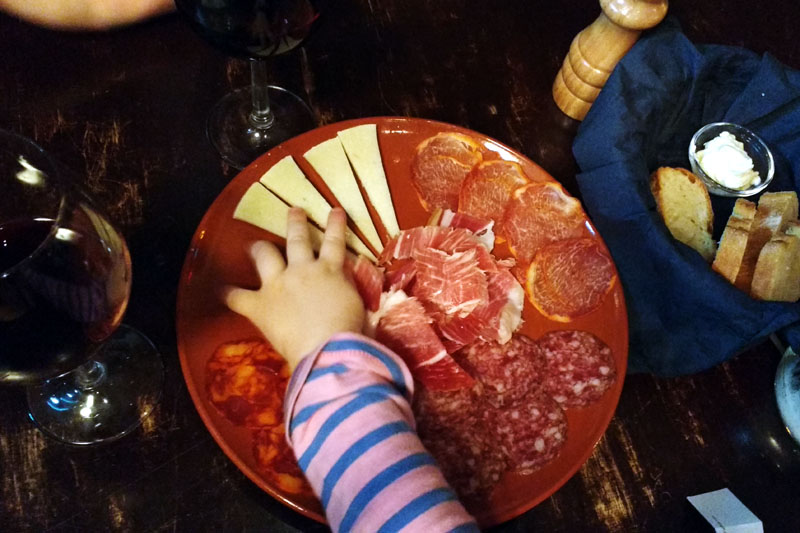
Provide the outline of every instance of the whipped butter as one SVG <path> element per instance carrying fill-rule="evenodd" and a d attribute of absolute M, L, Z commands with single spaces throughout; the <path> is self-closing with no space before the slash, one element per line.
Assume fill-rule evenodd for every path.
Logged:
<path fill-rule="evenodd" d="M 742 143 L 730 132 L 723 131 L 716 137 L 705 143 L 704 149 L 696 152 L 696 159 L 703 171 L 712 179 L 727 188 L 739 190 L 743 190 L 762 183 L 759 173 L 754 170 L 753 162 L 746 152 Z"/>

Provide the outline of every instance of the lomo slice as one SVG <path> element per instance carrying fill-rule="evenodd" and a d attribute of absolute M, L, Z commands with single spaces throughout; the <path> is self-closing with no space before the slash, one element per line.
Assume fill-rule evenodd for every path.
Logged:
<path fill-rule="evenodd" d="M 411 180 L 425 209 L 430 211 L 438 207 L 456 210 L 458 206 L 458 197 L 462 182 L 475 166 L 483 160 L 479 144 L 470 137 L 459 133 L 445 132 L 425 140 L 417 146 L 412 164 Z"/>
<path fill-rule="evenodd" d="M 596 240 L 589 238 L 581 238 L 555 242 L 544 247 L 536 254 L 527 271 L 525 289 L 529 300 L 542 314 L 555 321 L 568 322 L 597 308 L 614 285 L 617 276 L 612 260 Z"/>
<path fill-rule="evenodd" d="M 483 161 L 464 179 L 459 195 L 458 211 L 480 218 L 493 220 L 497 223 L 501 222 L 506 207 L 514 191 L 530 182 L 519 163 L 501 160 Z"/>
<path fill-rule="evenodd" d="M 546 334 L 537 341 L 541 349 L 547 364 L 547 376 L 545 380 L 545 389 L 557 401 L 565 407 L 582 407 L 597 402 L 602 396 L 616 381 L 616 367 L 611 349 L 600 339 L 591 333 L 583 331 L 553 331 Z"/>
<path fill-rule="evenodd" d="M 580 237 L 587 234 L 586 224 L 587 220 L 579 201 L 568 194 L 561 185 L 554 182 L 547 183 L 533 183 L 516 189 L 507 205 L 498 232 L 508 240 L 509 248 L 522 267 L 527 266 L 538 250 L 549 243 L 565 239 Z"/>

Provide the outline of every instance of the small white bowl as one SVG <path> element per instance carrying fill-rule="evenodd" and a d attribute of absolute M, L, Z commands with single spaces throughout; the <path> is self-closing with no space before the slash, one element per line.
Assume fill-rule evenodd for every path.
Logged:
<path fill-rule="evenodd" d="M 690 164 L 693 172 L 704 182 L 710 193 L 721 196 L 734 197 L 745 197 L 757 194 L 765 189 L 771 182 L 774 176 L 774 160 L 770 150 L 760 137 L 747 128 L 736 124 L 724 122 L 717 122 L 708 124 L 699 129 L 693 136 L 690 143 L 688 152 Z M 729 132 L 740 142 L 744 145 L 744 149 L 748 156 L 752 159 L 754 170 L 758 172 L 761 179 L 760 183 L 749 188 L 740 190 L 727 187 L 719 183 L 705 173 L 697 160 L 696 152 L 704 149 L 706 143 L 718 136 L 721 132 Z"/>

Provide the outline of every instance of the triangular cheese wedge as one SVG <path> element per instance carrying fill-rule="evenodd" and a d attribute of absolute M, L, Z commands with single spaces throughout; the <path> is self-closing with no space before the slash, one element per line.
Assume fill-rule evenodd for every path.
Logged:
<path fill-rule="evenodd" d="M 287 218 L 290 207 L 259 183 L 253 183 L 241 198 L 234 211 L 233 218 L 251 224 L 283 238 L 287 236 Z M 309 224 L 309 230 L 312 247 L 315 251 L 319 251 L 324 235 L 319 229 Z"/>
<path fill-rule="evenodd" d="M 305 158 L 322 178 L 339 202 L 369 243 L 379 252 L 384 249 L 370 216 L 343 148 L 338 138 L 333 138 L 316 145 L 304 154 Z"/>
<path fill-rule="evenodd" d="M 288 155 L 272 166 L 258 181 L 289 205 L 303 208 L 311 220 L 317 223 L 320 227 L 326 228 L 328 216 L 332 208 L 330 205 L 307 178 L 292 157 Z M 348 228 L 345 234 L 345 241 L 348 247 L 357 253 L 364 255 L 372 261 L 376 261 L 376 257 L 362 241 Z"/>
<path fill-rule="evenodd" d="M 378 140 L 376 124 L 365 124 L 339 131 L 337 135 L 357 176 L 379 216 L 390 237 L 396 236 L 400 231 L 396 215 L 382 161 Z"/>

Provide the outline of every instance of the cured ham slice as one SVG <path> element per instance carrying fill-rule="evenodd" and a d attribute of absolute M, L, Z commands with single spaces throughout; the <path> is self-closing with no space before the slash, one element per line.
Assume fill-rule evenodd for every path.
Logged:
<path fill-rule="evenodd" d="M 531 302 L 540 312 L 552 320 L 566 322 L 590 312 L 598 307 L 612 287 L 617 277 L 613 262 L 606 252 L 594 239 L 583 238 L 560 241 L 547 245 L 538 252 L 527 270 L 526 291 Z"/>
<path fill-rule="evenodd" d="M 355 286 L 364 303 L 366 309 L 370 311 L 377 311 L 379 307 L 381 295 L 384 283 L 384 276 L 383 269 L 377 267 L 364 256 L 359 256 L 353 264 L 350 273 Z"/>
<path fill-rule="evenodd" d="M 481 219 L 491 220 L 499 223 L 502 219 L 506 207 L 514 191 L 530 182 L 519 163 L 501 160 L 485 161 L 478 165 L 465 179 L 460 190 L 458 208 L 459 212 L 471 215 Z"/>
<path fill-rule="evenodd" d="M 479 338 L 505 343 L 520 325 L 524 296 L 522 287 L 511 274 L 507 263 L 498 263 L 477 237 L 467 230 L 453 227 L 425 226 L 403 231 L 387 245 L 380 259 L 390 273 L 394 270 L 394 264 L 400 260 L 404 266 L 399 267 L 408 274 L 413 268 L 414 284 L 400 285 L 409 279 L 389 273 L 393 289 L 400 287 L 409 288 L 410 294 L 417 297 L 435 321 L 435 327 L 449 353 Z"/>
<path fill-rule="evenodd" d="M 565 239 L 580 237 L 588 234 L 585 224 L 587 220 L 579 201 L 571 196 L 558 183 L 533 183 L 515 190 L 506 208 L 498 231 L 508 239 L 509 248 L 522 267 L 529 264 L 536 252 L 549 243 Z"/>
<path fill-rule="evenodd" d="M 495 235 L 493 229 L 494 221 L 489 219 L 481 218 L 464 213 L 443 210 L 437 223 L 441 226 L 446 227 L 460 228 L 469 230 L 490 252 L 494 246 Z"/>
<path fill-rule="evenodd" d="M 481 162 L 482 156 L 478 143 L 470 137 L 462 134 L 446 132 L 427 139 L 417 146 L 412 166 L 412 182 L 425 209 L 430 211 L 438 207 L 448 208 L 454 211 L 458 208 L 458 197 L 462 182 L 475 166 Z"/>
<path fill-rule="evenodd" d="M 489 299 L 487 279 L 478 265 L 475 249 L 451 254 L 440 250 L 429 248 L 418 251 L 415 255 L 417 269 L 416 282 L 412 294 L 426 304 L 428 308 L 433 307 L 437 315 L 448 317 L 465 317 Z"/>
<path fill-rule="evenodd" d="M 416 276 L 416 263 L 412 260 L 401 260 L 392 265 L 391 269 L 386 271 L 385 276 L 385 290 L 391 292 L 402 290 L 406 292 L 414 281 Z"/>
<path fill-rule="evenodd" d="M 377 313 L 377 326 L 374 337 L 397 353 L 408 365 L 414 377 L 431 391 L 447 391 L 474 386 L 474 380 L 455 361 L 447 352 L 431 324 L 432 320 L 426 313 L 421 303 L 414 298 L 408 297 L 401 291 L 385 297 L 381 308 Z"/>

